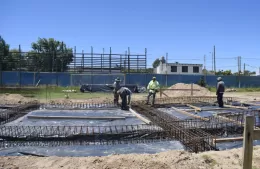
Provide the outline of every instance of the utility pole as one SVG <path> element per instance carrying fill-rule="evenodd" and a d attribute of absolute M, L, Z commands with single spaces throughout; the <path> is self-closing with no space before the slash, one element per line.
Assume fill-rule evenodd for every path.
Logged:
<path fill-rule="evenodd" d="M 214 71 L 214 55 L 213 51 L 211 52 L 212 56 L 212 71 Z"/>
<path fill-rule="evenodd" d="M 206 70 L 206 55 L 204 55 L 204 70 Z"/>
<path fill-rule="evenodd" d="M 241 66 L 241 56 L 238 56 L 238 80 L 239 84 L 238 85 L 240 89 L 240 80 Z"/>
<path fill-rule="evenodd" d="M 246 64 L 244 62 L 244 77 L 245 75 Z"/>
<path fill-rule="evenodd" d="M 168 86 L 168 71 L 167 67 L 168 61 L 168 53 L 166 53 L 166 65 L 165 63 L 166 67 L 166 86 Z"/>
<path fill-rule="evenodd" d="M 214 48 L 214 70 L 216 74 L 216 62 L 215 49 L 215 45 Z"/>
<path fill-rule="evenodd" d="M 207 72 L 206 67 L 206 55 L 204 55 L 204 80 L 206 83 L 206 76 Z"/>

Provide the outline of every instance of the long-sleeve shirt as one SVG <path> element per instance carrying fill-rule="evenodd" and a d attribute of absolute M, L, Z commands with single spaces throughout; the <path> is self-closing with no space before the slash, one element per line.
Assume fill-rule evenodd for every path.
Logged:
<path fill-rule="evenodd" d="M 219 81 L 217 84 L 217 89 L 216 93 L 218 94 L 219 93 L 224 93 L 225 91 L 225 85 L 223 81 Z"/>
<path fill-rule="evenodd" d="M 155 80 L 156 81 L 151 80 L 148 85 L 147 88 L 148 91 L 149 89 L 149 92 L 155 92 L 155 90 L 159 90 L 159 82 Z"/>

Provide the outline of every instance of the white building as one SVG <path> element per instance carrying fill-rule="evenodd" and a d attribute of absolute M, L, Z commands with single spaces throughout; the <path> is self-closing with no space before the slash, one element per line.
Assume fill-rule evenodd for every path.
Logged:
<path fill-rule="evenodd" d="M 158 67 L 154 69 L 154 73 L 159 74 L 179 74 L 196 75 L 203 74 L 202 69 L 203 64 L 191 64 L 177 63 L 179 62 L 173 63 L 166 63 L 163 61 L 161 61 Z"/>

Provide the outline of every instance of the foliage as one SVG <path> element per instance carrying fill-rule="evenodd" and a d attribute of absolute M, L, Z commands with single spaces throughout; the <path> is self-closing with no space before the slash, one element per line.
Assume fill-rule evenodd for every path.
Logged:
<path fill-rule="evenodd" d="M 157 68 L 159 66 L 160 62 L 159 58 L 157 58 L 153 63 L 153 65 L 152 63 L 153 68 Z"/>
<path fill-rule="evenodd" d="M 7 70 L 6 60 L 8 60 L 9 48 L 9 46 L 1 36 L 0 37 L 0 64 L 1 62 L 0 67 L 0 69 L 3 70 Z"/>
<path fill-rule="evenodd" d="M 202 87 L 206 87 L 205 77 L 204 79 L 203 75 L 198 82 L 198 86 L 199 85 Z"/>
<path fill-rule="evenodd" d="M 0 36 L 0 48 L 1 56 L 3 53 L 3 56 L 7 56 L 9 51 L 9 44 L 6 43 L 4 39 Z"/>
<path fill-rule="evenodd" d="M 224 70 L 226 71 L 222 70 L 218 70 L 220 71 L 216 72 L 216 75 L 226 75 L 224 76 L 232 75 L 232 74 L 231 70 Z"/>
<path fill-rule="evenodd" d="M 62 42 L 56 40 L 52 38 L 47 39 L 45 38 L 39 38 L 37 42 L 32 43 L 32 51 L 28 53 L 27 57 L 27 62 L 29 62 L 29 71 L 34 71 L 35 67 L 37 67 L 38 71 L 59 72 L 64 71 L 68 69 L 68 65 L 73 61 L 73 55 L 72 48 L 67 48 L 66 44 Z"/>

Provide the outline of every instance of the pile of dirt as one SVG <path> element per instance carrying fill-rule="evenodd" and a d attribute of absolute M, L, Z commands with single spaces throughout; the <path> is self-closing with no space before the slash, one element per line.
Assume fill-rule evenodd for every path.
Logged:
<path fill-rule="evenodd" d="M 163 92 L 169 96 L 172 97 L 191 96 L 191 90 L 168 90 Z M 206 88 L 200 86 L 196 84 L 193 84 L 193 89 L 196 89 L 200 91 L 193 91 L 193 96 L 205 96 L 210 95 L 210 91 Z M 180 83 L 176 83 L 178 84 L 173 85 L 167 89 L 191 89 L 191 84 Z"/>
<path fill-rule="evenodd" d="M 102 168 L 111 169 L 127 168 L 136 169 L 144 168 L 151 169 L 208 169 L 212 168 L 217 169 L 233 169 L 242 168 L 242 148 L 238 149 L 234 149 L 225 151 L 213 151 L 195 154 L 184 151 L 172 151 L 164 152 L 156 154 L 139 154 L 113 155 L 102 157 L 45 157 L 23 156 L 1 157 L 0 160 L 0 168 L 25 169 L 37 169 L 41 168 L 56 169 L 79 169 L 83 168 L 96 169 Z M 260 147 L 256 146 L 254 149 L 253 164 L 253 168 L 260 168 Z"/>
<path fill-rule="evenodd" d="M 36 99 L 28 98 L 27 98 L 19 94 L 11 94 L 5 93 L 7 94 L 0 95 L 0 104 L 4 105 L 9 104 L 21 104 L 29 102 L 34 100 Z"/>

